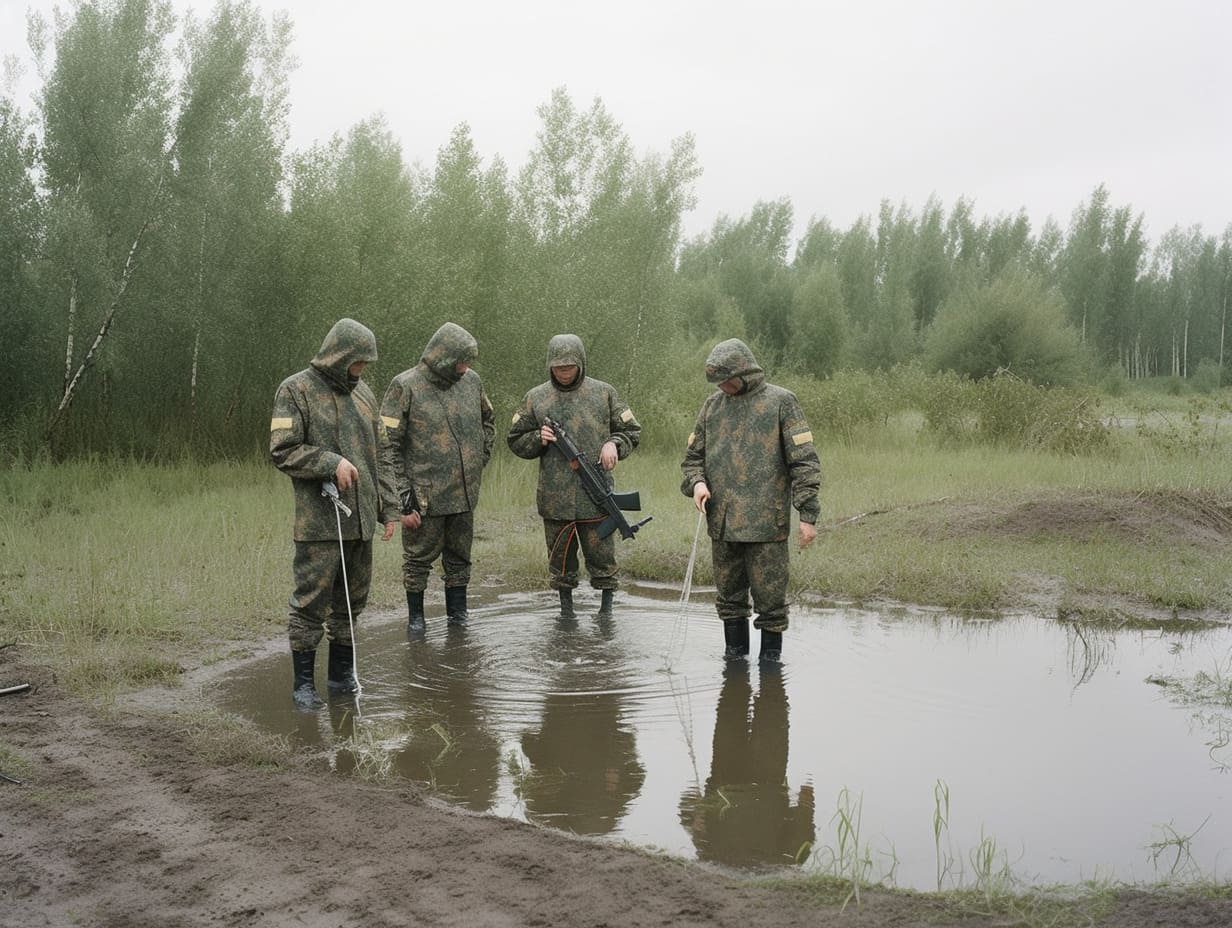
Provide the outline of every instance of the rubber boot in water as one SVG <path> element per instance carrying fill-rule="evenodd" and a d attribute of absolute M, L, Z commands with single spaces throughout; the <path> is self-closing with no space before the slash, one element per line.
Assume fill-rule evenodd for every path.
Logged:
<path fill-rule="evenodd" d="M 445 593 L 447 620 L 449 625 L 459 627 L 466 626 L 469 618 L 467 603 L 467 587 L 462 586 L 446 587 Z"/>
<path fill-rule="evenodd" d="M 408 624 L 407 629 L 408 633 L 420 635 L 424 634 L 426 630 L 426 625 L 424 611 L 424 591 L 407 591 L 406 596 L 408 608 Z"/>
<path fill-rule="evenodd" d="M 309 710 L 317 710 L 325 705 L 316 693 L 314 681 L 314 670 L 316 650 L 292 650 L 293 672 L 294 676 L 293 687 L 293 699 L 297 707 Z"/>
<path fill-rule="evenodd" d="M 342 695 L 356 693 L 358 688 L 354 672 L 354 645 L 345 645 L 338 642 L 331 641 L 329 645 L 328 660 L 328 688 L 331 694 Z"/>
<path fill-rule="evenodd" d="M 782 632 L 769 631 L 763 629 L 761 633 L 761 640 L 759 658 L 760 665 L 776 665 L 781 664 Z"/>
<path fill-rule="evenodd" d="M 600 619 L 607 618 L 611 618 L 613 613 L 613 604 L 614 590 L 610 589 L 605 589 L 601 591 L 601 602 L 596 617 Z"/>
<path fill-rule="evenodd" d="M 734 620 L 724 620 L 724 632 L 725 644 L 724 659 L 728 661 L 744 660 L 748 656 L 750 643 L 748 619 L 736 619 Z"/>
<path fill-rule="evenodd" d="M 559 619 L 572 619 L 576 618 L 576 614 L 574 610 L 572 589 L 559 589 L 560 609 Z"/>

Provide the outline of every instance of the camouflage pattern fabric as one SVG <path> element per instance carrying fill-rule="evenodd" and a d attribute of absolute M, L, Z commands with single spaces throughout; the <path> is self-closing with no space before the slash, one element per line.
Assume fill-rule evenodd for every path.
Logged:
<path fill-rule="evenodd" d="M 782 632 L 788 628 L 788 609 L 786 598 L 789 575 L 789 550 L 787 541 L 754 543 L 711 540 L 712 558 L 717 593 L 716 607 L 719 618 L 725 621 L 748 618 L 750 614 L 750 591 L 752 595 L 752 607 L 757 615 L 753 625 L 759 629 Z"/>
<path fill-rule="evenodd" d="M 547 361 L 548 380 L 527 392 L 512 420 L 507 439 L 510 449 L 521 458 L 540 461 L 536 500 L 539 514 L 542 518 L 566 521 L 597 518 L 604 512 L 590 500 L 566 458 L 553 448 L 541 444 L 539 430 L 545 418 L 550 417 L 561 423 L 587 458 L 597 463 L 601 448 L 609 439 L 615 443 L 618 460 L 625 460 L 639 444 L 641 428 L 631 409 L 622 402 L 614 386 L 587 376 L 585 351 L 581 339 L 572 334 L 556 335 L 549 341 Z M 580 368 L 577 379 L 568 387 L 562 387 L 552 378 L 551 367 L 575 364 Z M 611 473 L 600 471 L 606 476 L 609 488 L 614 485 Z"/>
<path fill-rule="evenodd" d="M 615 444 L 618 461 L 627 458 L 640 443 L 641 427 L 631 409 L 621 399 L 613 386 L 586 375 L 586 354 L 580 337 L 563 333 L 549 340 L 546 363 L 548 380 L 528 391 L 513 418 L 506 440 L 511 450 L 521 458 L 540 461 L 536 498 L 538 514 L 544 519 L 551 588 L 572 590 L 577 584 L 579 547 L 593 586 L 597 589 L 617 589 L 615 535 L 599 540 L 596 527 L 604 512 L 590 498 L 563 454 L 540 441 L 540 429 L 545 417 L 560 422 L 585 456 L 597 464 L 602 446 L 609 440 Z M 575 365 L 580 369 L 574 382 L 564 387 L 553 378 L 552 367 Z M 615 484 L 611 473 L 599 469 L 611 489 Z"/>
<path fill-rule="evenodd" d="M 343 555 L 338 542 L 296 542 L 292 568 L 294 585 L 289 604 L 289 637 L 292 650 L 315 650 L 326 632 L 331 640 L 348 645 L 352 644 L 345 591 L 349 588 L 351 613 L 356 623 L 367 602 L 371 582 L 372 541 L 351 540 L 343 543 L 342 548 L 345 552 L 346 584 L 343 583 Z"/>
<path fill-rule="evenodd" d="M 383 398 L 381 414 L 395 452 L 394 470 L 399 494 L 414 488 L 421 516 L 426 518 L 468 512 L 478 505 L 482 472 L 490 457 L 495 435 L 494 410 L 475 370 L 459 375 L 455 366 L 461 362 L 472 363 L 478 355 L 477 341 L 463 328 L 453 323 L 444 323 L 430 339 L 418 364 L 394 377 Z"/>
<path fill-rule="evenodd" d="M 339 461 L 346 457 L 359 471 L 359 480 L 340 496 L 353 513 L 342 518 L 342 538 L 371 540 L 377 524 L 398 520 L 399 502 L 395 490 L 393 456 L 372 391 L 362 379 L 351 378 L 347 370 L 356 362 L 377 360 L 375 335 L 365 326 L 345 317 L 333 326 L 309 367 L 285 379 L 276 391 L 270 430 L 270 457 L 277 468 L 291 477 L 295 501 L 295 541 L 339 540 L 334 504 L 321 496 L 321 483 L 334 480 Z"/>
<path fill-rule="evenodd" d="M 737 338 L 716 345 L 707 361 L 707 379 L 717 384 L 737 376 L 743 380 L 743 389 L 734 396 L 717 390 L 704 402 L 682 463 L 682 493 L 691 498 L 695 484 L 704 480 L 712 494 L 707 507 L 708 533 L 712 539 L 745 542 L 783 541 L 789 536 L 791 506 L 795 507 L 802 521 L 815 524 L 820 514 L 820 464 L 812 440 L 812 434 L 796 396 L 789 391 L 768 383 L 749 348 Z"/>
<path fill-rule="evenodd" d="M 749 593 L 758 616 L 754 626 L 767 631 L 785 631 L 788 624 L 787 590 L 789 557 L 790 506 L 794 506 L 802 522 L 815 523 L 820 516 L 820 465 L 808 423 L 794 393 L 766 382 L 764 374 L 748 346 L 736 338 L 717 344 L 706 361 L 706 378 L 717 385 L 738 376 L 743 384 L 733 396 L 718 390 L 704 402 L 682 462 L 682 492 L 691 499 L 695 485 L 703 481 L 712 493 L 705 510 L 718 591 L 717 612 L 725 621 L 749 616 Z"/>
<path fill-rule="evenodd" d="M 466 512 L 443 516 L 436 516 L 423 519 L 418 529 L 402 531 L 403 556 L 403 581 L 405 589 L 412 592 L 423 592 L 427 587 L 432 565 L 438 557 L 442 559 L 442 578 L 446 587 L 467 586 L 470 578 L 474 523 L 474 512 Z"/>
<path fill-rule="evenodd" d="M 580 549 L 592 587 L 599 590 L 617 589 L 616 533 L 600 538 L 598 532 L 598 522 L 585 522 L 544 519 L 545 540 L 549 554 L 550 588 L 571 590 L 578 586 Z"/>

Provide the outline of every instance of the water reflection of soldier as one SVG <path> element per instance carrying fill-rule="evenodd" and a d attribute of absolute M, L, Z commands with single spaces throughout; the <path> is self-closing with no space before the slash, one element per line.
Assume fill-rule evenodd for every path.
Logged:
<path fill-rule="evenodd" d="M 761 630 L 761 661 L 776 662 L 781 658 L 782 634 L 788 627 L 787 587 L 788 583 L 790 506 L 799 512 L 799 544 L 802 549 L 814 541 L 819 513 L 820 466 L 810 429 L 795 394 L 769 383 L 749 348 L 737 338 L 718 343 L 706 361 L 706 378 L 719 387 L 702 406 L 682 464 L 682 490 L 707 517 L 717 593 L 716 608 L 724 627 L 727 659 L 742 659 L 749 651 L 750 592 L 756 617 L 753 625 Z"/>
<path fill-rule="evenodd" d="M 482 472 L 490 457 L 495 434 L 494 412 L 477 373 L 469 368 L 479 353 L 476 338 L 455 323 L 444 323 L 430 339 L 417 365 L 395 376 L 385 394 L 380 412 L 395 450 L 395 468 L 399 495 L 403 498 L 402 537 L 404 552 L 403 578 L 408 607 L 408 630 L 418 633 L 424 631 L 424 594 L 433 562 L 441 558 L 448 622 L 463 625 L 468 619 L 467 590 L 470 577 L 475 508 L 478 504 Z"/>
<path fill-rule="evenodd" d="M 372 540 L 376 524 L 385 523 L 384 541 L 392 537 L 399 510 L 393 479 L 393 457 L 373 392 L 360 377 L 366 365 L 377 358 L 375 335 L 359 322 L 344 318 L 334 325 L 308 368 L 285 379 L 277 389 L 271 421 L 270 454 L 275 467 L 292 478 L 295 502 L 293 589 L 290 599 L 288 628 L 293 661 L 293 699 L 299 707 L 317 709 L 323 705 L 314 688 L 315 651 L 326 632 L 329 638 L 328 683 L 332 693 L 355 692 L 354 655 L 350 626 L 366 606 L 371 578 Z M 351 509 L 350 515 L 337 514 L 333 503 L 322 495 L 322 483 L 334 481 L 342 501 Z"/>
<path fill-rule="evenodd" d="M 394 765 L 401 775 L 414 780 L 431 782 L 437 790 L 474 811 L 485 812 L 491 809 L 499 778 L 500 745 L 484 725 L 484 716 L 477 698 L 477 682 L 481 677 L 481 653 L 460 626 L 449 625 L 443 645 L 437 650 L 426 641 L 419 642 L 408 656 L 418 672 L 441 687 L 430 695 L 418 700 L 418 706 L 429 713 L 420 720 L 428 725 L 438 724 L 445 738 L 430 728 L 417 732 L 415 737 L 394 759 Z"/>
<path fill-rule="evenodd" d="M 639 445 L 641 427 L 630 408 L 621 401 L 614 386 L 587 375 L 585 350 L 580 337 L 565 333 L 550 338 L 547 355 L 548 381 L 528 391 L 514 417 L 506 440 L 511 450 L 521 458 L 540 461 L 536 503 L 544 524 L 551 587 L 559 592 L 562 619 L 574 618 L 573 591 L 578 582 L 578 550 L 579 546 L 592 587 L 601 591 L 600 616 L 611 615 L 614 590 L 618 587 L 615 534 L 599 538 L 598 527 L 605 512 L 590 499 L 567 459 L 549 447 L 557 439 L 552 429 L 544 424 L 545 417 L 555 419 L 573 439 L 580 450 L 607 475 Z"/>
<path fill-rule="evenodd" d="M 736 866 L 772 865 L 796 862 L 815 839 L 813 786 L 802 786 L 796 805 L 792 805 L 786 780 L 789 720 L 786 694 L 780 673 L 762 673 L 758 695 L 753 696 L 747 663 L 737 662 L 727 666 L 716 713 L 711 771 L 702 796 L 694 789 L 685 792 L 681 801 L 681 823 L 689 830 L 701 859 Z"/>
<path fill-rule="evenodd" d="M 644 783 L 645 772 L 637 757 L 635 732 L 621 721 L 623 712 L 617 674 L 605 665 L 608 646 L 592 639 L 588 647 L 575 634 L 557 635 L 555 656 L 562 666 L 550 681 L 554 691 L 546 698 L 539 730 L 525 733 L 520 744 L 532 767 L 522 789 L 529 819 L 580 834 L 607 834 L 615 828 Z"/>

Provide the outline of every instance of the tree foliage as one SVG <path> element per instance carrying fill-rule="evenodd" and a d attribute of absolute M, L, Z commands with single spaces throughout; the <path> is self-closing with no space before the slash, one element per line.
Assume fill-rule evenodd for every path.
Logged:
<path fill-rule="evenodd" d="M 273 387 L 312 357 L 329 327 L 344 314 L 365 321 L 378 335 L 380 361 L 367 372 L 375 388 L 415 361 L 439 324 L 454 320 L 477 335 L 480 371 L 497 406 L 506 411 L 544 375 L 544 348 L 551 335 L 573 331 L 587 343 L 591 374 L 613 382 L 634 404 L 664 404 L 663 378 L 703 357 L 719 338 L 743 337 L 770 370 L 847 386 L 929 367 L 946 373 L 930 381 L 937 396 L 951 384 L 987 384 L 998 370 L 1034 384 L 1071 384 L 1097 371 L 1102 380 L 1167 376 L 1205 388 L 1228 379 L 1227 324 L 1232 292 L 1232 224 L 1217 237 L 1197 227 L 1172 229 L 1151 243 L 1143 217 L 1099 185 L 1068 219 L 1033 229 L 1025 212 L 982 217 L 972 201 L 882 204 L 844 227 L 814 215 L 797 241 L 794 205 L 786 198 L 763 199 L 685 242 L 680 233 L 701 172 L 692 136 L 682 133 L 665 151 L 642 153 L 600 98 L 581 106 L 559 87 L 540 106 L 534 147 L 520 167 L 478 149 L 465 122 L 442 141 L 432 165 L 407 164 L 401 141 L 377 113 L 301 151 L 287 150 L 291 23 L 284 15 L 264 16 L 253 0 L 219 0 L 203 15 L 177 19 L 169 0 L 81 0 L 49 22 L 32 18 L 29 38 L 42 82 L 31 114 L 0 96 L 0 309 L 14 359 L 0 374 L 0 424 L 14 449 L 45 443 L 58 453 L 237 454 L 260 448 Z"/>
<path fill-rule="evenodd" d="M 1070 385 L 1079 381 L 1086 369 L 1078 334 L 1066 323 L 1060 301 L 1046 292 L 1037 281 L 1019 272 L 1010 272 L 986 284 L 979 284 L 957 293 L 942 307 L 925 343 L 925 363 L 934 370 L 954 372 L 977 381 L 1006 370 L 1020 378 L 1040 385 Z"/>

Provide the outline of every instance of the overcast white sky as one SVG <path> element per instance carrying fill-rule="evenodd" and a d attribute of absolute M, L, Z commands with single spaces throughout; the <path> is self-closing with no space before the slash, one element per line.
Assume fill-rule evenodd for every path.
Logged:
<path fill-rule="evenodd" d="M 523 163 L 538 127 L 537 108 L 561 85 L 581 108 L 599 96 L 640 152 L 667 152 L 671 139 L 692 132 L 704 173 L 697 187 L 698 208 L 685 219 L 688 235 L 707 230 L 719 214 L 744 215 L 756 201 L 790 197 L 800 228 L 814 215 L 846 227 L 862 214 L 875 215 L 883 197 L 917 210 L 935 193 L 948 210 L 960 195 L 974 201 L 978 216 L 1026 210 L 1036 230 L 1048 215 L 1067 225 L 1072 209 L 1105 182 L 1115 205 L 1129 204 L 1144 214 L 1152 242 L 1173 225 L 1201 224 L 1207 233 L 1221 233 L 1232 218 L 1232 4 L 1217 0 L 873 0 L 842 2 L 642 0 L 596 3 L 579 0 L 441 0 L 431 3 L 370 0 L 258 0 L 261 8 L 287 10 L 295 23 L 297 67 L 292 83 L 292 145 L 300 149 L 382 111 L 408 159 L 430 166 L 455 125 L 466 121 L 482 156 L 501 155 L 514 171 Z M 0 0 L 0 52 L 25 54 L 25 10 L 52 8 L 52 1 Z M 209 10 L 204 0 L 174 0 L 177 9 Z"/>

